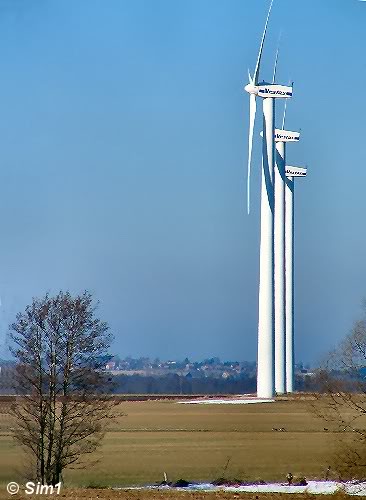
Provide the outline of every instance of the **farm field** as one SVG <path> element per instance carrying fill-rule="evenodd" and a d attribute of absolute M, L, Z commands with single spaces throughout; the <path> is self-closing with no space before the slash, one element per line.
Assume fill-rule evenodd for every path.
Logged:
<path fill-rule="evenodd" d="M 114 421 L 104 439 L 102 447 L 98 453 L 90 457 L 84 469 L 71 470 L 65 473 L 64 478 L 66 485 L 76 487 L 94 487 L 140 485 L 162 481 L 164 471 L 170 480 L 211 481 L 221 476 L 251 481 L 260 479 L 284 481 L 287 473 L 291 471 L 295 477 L 324 478 L 334 443 L 341 437 L 331 430 L 324 432 L 324 422 L 313 416 L 308 410 L 309 401 L 303 400 L 282 400 L 267 404 L 241 405 L 183 405 L 171 400 L 123 402 L 118 409 L 125 414 Z M 0 483 L 4 485 L 10 481 L 21 481 L 20 471 L 26 460 L 9 435 L 10 418 L 3 412 L 0 416 Z M 285 428 L 282 432 L 271 429 Z M 219 498 L 210 493 L 210 498 Z"/>

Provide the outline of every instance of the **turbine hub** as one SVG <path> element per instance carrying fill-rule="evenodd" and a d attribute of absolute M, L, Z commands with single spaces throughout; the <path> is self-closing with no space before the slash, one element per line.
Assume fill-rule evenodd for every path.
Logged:
<path fill-rule="evenodd" d="M 257 87 L 251 83 L 248 83 L 244 88 L 244 90 L 250 94 L 254 94 L 256 95 L 258 91 Z"/>

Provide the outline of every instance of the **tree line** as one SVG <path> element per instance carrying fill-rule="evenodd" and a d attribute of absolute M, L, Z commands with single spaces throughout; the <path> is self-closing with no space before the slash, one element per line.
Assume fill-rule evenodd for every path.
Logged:
<path fill-rule="evenodd" d="M 230 377 L 226 378 L 216 378 L 212 377 L 198 378 L 192 378 L 175 374 L 168 374 L 161 376 L 125 375 L 116 375 L 113 377 L 114 381 L 114 391 L 121 394 L 184 394 L 188 395 L 193 394 L 235 394 L 255 392 L 256 388 L 256 377 L 244 377 L 239 379 Z"/>

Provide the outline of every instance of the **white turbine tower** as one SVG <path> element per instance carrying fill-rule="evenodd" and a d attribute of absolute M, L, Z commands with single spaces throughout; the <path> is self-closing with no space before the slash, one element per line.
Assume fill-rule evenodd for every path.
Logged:
<path fill-rule="evenodd" d="M 286 279 L 285 283 L 286 291 L 286 391 L 290 393 L 294 392 L 294 195 L 295 177 L 304 177 L 307 173 L 307 168 L 299 167 L 286 166 L 285 208 L 285 257 Z"/>
<path fill-rule="evenodd" d="M 250 95 L 250 112 L 247 191 L 248 201 L 248 214 L 250 210 L 250 182 L 252 151 L 256 105 L 256 96 L 263 97 L 263 129 L 261 211 L 260 264 L 259 293 L 258 347 L 257 378 L 257 396 L 261 398 L 273 397 L 275 389 L 274 380 L 274 194 L 273 190 L 274 168 L 274 98 L 292 98 L 292 87 L 264 83 L 259 83 L 259 76 L 260 64 L 273 0 L 271 1 L 263 33 L 253 79 L 249 72 L 249 84 L 244 88 Z"/>
<path fill-rule="evenodd" d="M 275 290 L 275 389 L 277 394 L 284 394 L 286 391 L 286 293 L 285 250 L 285 215 L 286 157 L 286 142 L 298 142 L 300 137 L 299 133 L 284 130 L 285 114 L 284 114 L 282 130 L 275 129 L 276 154 L 275 185 L 274 246 Z"/>

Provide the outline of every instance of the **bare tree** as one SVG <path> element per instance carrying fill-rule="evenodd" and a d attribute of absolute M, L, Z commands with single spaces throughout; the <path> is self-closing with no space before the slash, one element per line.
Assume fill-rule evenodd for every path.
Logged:
<path fill-rule="evenodd" d="M 67 292 L 60 292 L 52 298 L 48 294 L 40 299 L 33 299 L 32 304 L 27 306 L 24 312 L 18 314 L 14 323 L 10 326 L 11 350 L 17 362 L 15 377 L 15 388 L 18 395 L 11 411 L 15 418 L 14 437 L 28 452 L 32 460 L 34 478 L 45 484 L 56 484 L 60 482 L 62 472 L 65 468 L 80 461 L 84 455 L 95 451 L 102 439 L 108 420 L 114 417 L 113 407 L 118 403 L 111 393 L 112 383 L 103 370 L 106 360 L 106 355 L 112 339 L 106 323 L 95 317 L 96 307 L 93 303 L 91 294 L 87 292 L 74 297 Z"/>
<path fill-rule="evenodd" d="M 351 332 L 330 355 L 325 364 L 318 374 L 318 381 L 319 393 L 314 407 L 315 413 L 329 423 L 335 437 L 335 452 L 333 458 L 333 465 L 342 479 L 359 478 L 364 478 L 366 474 L 366 304 L 364 304 L 365 317 L 356 322 Z"/>

